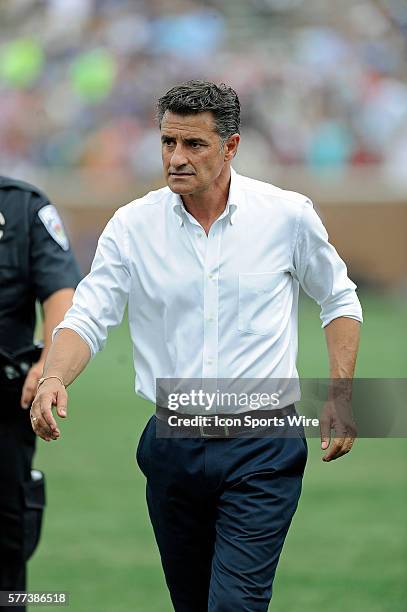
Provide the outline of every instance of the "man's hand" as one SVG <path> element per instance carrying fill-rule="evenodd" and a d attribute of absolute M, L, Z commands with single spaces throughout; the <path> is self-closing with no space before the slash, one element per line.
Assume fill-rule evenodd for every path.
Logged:
<path fill-rule="evenodd" d="M 59 417 L 66 418 L 67 414 L 67 392 L 61 382 L 55 378 L 51 378 L 44 381 L 39 388 L 32 405 L 30 413 L 31 423 L 34 431 L 38 436 L 47 441 L 55 440 L 60 437 L 60 432 L 52 412 L 52 407 L 56 405 L 56 412 Z"/>
<path fill-rule="evenodd" d="M 338 458 L 348 453 L 351 449 L 357 434 L 356 425 L 353 418 L 350 400 L 341 398 L 337 398 L 326 402 L 322 411 L 320 418 L 321 446 L 321 450 L 329 449 L 322 458 L 323 461 L 328 462 Z M 332 428 L 335 432 L 335 436 L 331 446 L 331 432 Z"/>
<path fill-rule="evenodd" d="M 32 365 L 32 366 L 28 372 L 23 386 L 20 403 L 22 408 L 25 409 L 29 408 L 35 396 L 39 379 L 41 378 L 45 362 L 46 361 L 42 360 Z"/>

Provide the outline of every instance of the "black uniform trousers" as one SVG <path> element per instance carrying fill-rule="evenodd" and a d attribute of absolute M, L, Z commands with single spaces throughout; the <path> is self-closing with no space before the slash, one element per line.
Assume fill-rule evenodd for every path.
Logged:
<path fill-rule="evenodd" d="M 0 386 L 0 590 L 7 591 L 26 590 L 26 562 L 34 551 L 39 540 L 45 496 L 43 478 L 33 481 L 31 475 L 32 462 L 35 449 L 35 436 L 30 423 L 29 410 L 23 410 L 20 406 L 22 384 L 20 379 L 13 381 L 1 381 Z M 24 606 L 14 607 L 9 610 L 24 610 Z M 1 610 L 8 610 L 2 606 Z"/>
<path fill-rule="evenodd" d="M 307 444 L 304 436 L 289 437 L 181 438 L 177 437 L 163 438 L 156 436 L 156 415 L 149 420 L 140 440 L 137 451 L 137 461 L 147 480 L 146 494 L 149 512 L 160 554 L 168 588 L 176 612 L 266 612 L 271 598 L 274 575 L 286 535 L 298 503 L 307 456 Z"/>

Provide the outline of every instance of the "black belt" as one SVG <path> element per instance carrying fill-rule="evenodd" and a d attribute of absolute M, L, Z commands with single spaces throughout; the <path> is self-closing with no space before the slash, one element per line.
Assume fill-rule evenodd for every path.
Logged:
<path fill-rule="evenodd" d="M 253 410 L 249 412 L 212 415 L 196 415 L 180 413 L 158 405 L 156 410 L 157 424 L 157 437 L 189 437 L 216 438 L 235 437 L 241 434 L 250 434 L 254 436 L 259 433 L 276 435 L 281 427 L 273 424 L 275 418 L 280 419 L 289 415 L 297 415 L 295 407 L 292 403 L 287 407 L 269 410 Z M 249 424 L 254 423 L 253 419 L 260 419 L 265 422 L 254 427 Z M 193 421 L 185 424 L 186 420 Z"/>

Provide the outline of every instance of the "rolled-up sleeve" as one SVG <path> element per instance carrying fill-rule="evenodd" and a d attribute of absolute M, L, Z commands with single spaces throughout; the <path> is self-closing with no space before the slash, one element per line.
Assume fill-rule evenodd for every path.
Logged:
<path fill-rule="evenodd" d="M 321 309 L 320 316 L 323 328 L 336 318 L 341 317 L 348 317 L 363 322 L 362 309 L 356 293 L 356 285 L 348 278 L 346 265 L 333 246 L 329 243 L 327 231 L 309 200 L 304 203 L 298 226 L 297 238 L 294 250 L 294 274 L 305 292 L 317 302 Z"/>
<path fill-rule="evenodd" d="M 67 312 L 63 321 L 54 329 L 53 337 L 60 329 L 72 329 L 87 343 L 93 356 L 102 349 L 106 341 L 109 328 L 118 325 L 122 320 L 128 298 L 130 279 L 125 251 L 126 239 L 125 230 L 117 214 L 109 222 L 99 239 L 97 248 L 90 272 L 79 284 L 75 292 L 72 306 Z"/>

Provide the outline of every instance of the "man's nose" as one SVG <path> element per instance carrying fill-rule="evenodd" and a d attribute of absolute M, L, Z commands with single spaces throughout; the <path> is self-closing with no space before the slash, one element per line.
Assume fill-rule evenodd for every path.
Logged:
<path fill-rule="evenodd" d="M 176 168 L 180 168 L 178 167 L 185 166 L 188 162 L 188 161 L 184 153 L 183 148 L 181 143 L 178 143 L 175 148 L 170 159 L 170 163 L 171 167 Z"/>

